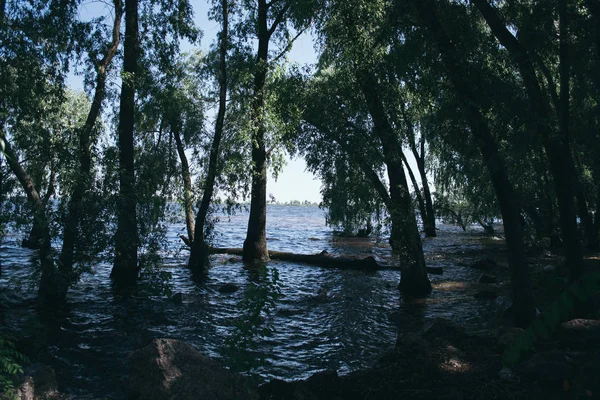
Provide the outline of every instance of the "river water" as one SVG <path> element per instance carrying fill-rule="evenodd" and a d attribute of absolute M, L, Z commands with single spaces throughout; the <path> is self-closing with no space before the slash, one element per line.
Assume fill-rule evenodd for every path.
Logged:
<path fill-rule="evenodd" d="M 45 349 L 43 361 L 55 368 L 61 390 L 75 399 L 125 398 L 128 354 L 154 338 L 169 337 L 184 340 L 233 369 L 264 380 L 269 378 L 294 379 L 304 378 L 319 370 L 330 369 L 342 374 L 371 365 L 385 352 L 393 347 L 398 331 L 415 329 L 435 317 L 450 318 L 470 330 L 486 329 L 491 319 L 499 314 L 501 300 L 474 300 L 470 282 L 475 282 L 480 273 L 458 263 L 468 263 L 489 253 L 487 249 L 503 243 L 498 238 L 486 237 L 475 229 L 465 233 L 452 226 L 440 225 L 439 237 L 423 240 L 428 266 L 444 267 L 444 276 L 429 276 L 434 284 L 434 293 L 426 300 L 402 299 L 396 287 L 400 277 L 398 270 L 385 270 L 372 274 L 323 268 L 285 262 L 271 262 L 259 275 L 244 269 L 239 257 L 215 256 L 206 280 L 195 284 L 184 266 L 187 260 L 186 251 L 165 254 L 163 269 L 172 274 L 171 284 L 173 293 L 181 293 L 181 302 L 175 302 L 164 296 L 156 296 L 142 286 L 135 296 L 126 298 L 114 295 L 109 278 L 110 264 L 99 264 L 93 274 L 87 274 L 70 290 L 67 306 L 52 310 L 37 310 L 34 303 L 35 289 L 22 282 L 31 282 L 33 252 L 18 246 L 19 234 L 9 235 L 1 246 L 0 257 L 3 268 L 0 289 L 8 306 L 0 315 L 3 324 L 12 329 L 20 330 L 31 345 Z M 338 238 L 325 225 L 324 211 L 314 207 L 268 206 L 267 238 L 269 249 L 302 253 L 315 253 L 324 250 L 334 254 L 372 255 L 383 264 L 398 265 L 385 241 L 374 238 Z M 242 212 L 231 217 L 221 216 L 216 226 L 215 244 L 221 247 L 242 247 L 248 215 Z M 168 236 L 173 250 L 180 246 L 178 235 L 185 232 L 182 221 L 169 226 Z M 233 293 L 221 293 L 218 289 L 227 282 L 237 285 L 240 289 Z"/>

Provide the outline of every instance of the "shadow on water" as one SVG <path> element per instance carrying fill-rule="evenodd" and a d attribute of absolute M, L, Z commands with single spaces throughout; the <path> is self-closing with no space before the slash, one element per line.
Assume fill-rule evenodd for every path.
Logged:
<path fill-rule="evenodd" d="M 135 295 L 126 297 L 114 294 L 109 278 L 110 265 L 98 264 L 95 274 L 86 274 L 70 291 L 67 304 L 59 308 L 42 310 L 35 307 L 35 290 L 25 285 L 15 291 L 17 283 L 26 282 L 31 274 L 31 251 L 18 247 L 16 238 L 9 238 L 2 246 L 1 259 L 4 274 L 0 278 L 0 293 L 8 303 L 1 316 L 3 325 L 24 334 L 27 344 L 46 350 L 41 361 L 53 366 L 63 390 L 75 399 L 124 398 L 129 353 L 158 337 L 170 337 L 184 340 L 210 356 L 218 358 L 233 369 L 264 378 L 302 379 L 319 370 L 334 369 L 343 374 L 373 364 L 383 353 L 393 347 L 398 330 L 411 330 L 423 325 L 428 319 L 439 317 L 449 318 L 472 330 L 485 329 L 501 308 L 501 301 L 483 301 L 472 298 L 479 272 L 459 265 L 486 256 L 489 243 L 477 232 L 460 232 L 451 227 L 442 227 L 438 238 L 423 240 L 428 265 L 444 267 L 444 275 L 431 277 L 435 290 L 429 298 L 418 300 L 401 298 L 397 288 L 400 276 L 397 270 L 386 270 L 367 275 L 359 271 L 342 271 L 276 261 L 257 269 L 246 269 L 239 258 L 221 255 L 213 256 L 211 268 L 203 279 L 194 281 L 185 266 L 188 253 L 174 251 L 164 255 L 164 269 L 172 274 L 171 286 L 176 298 L 156 296 L 147 285 L 140 284 Z M 371 238 L 336 238 L 324 224 L 323 211 L 313 207 L 269 207 L 268 233 L 270 249 L 303 253 L 315 253 L 325 250 L 333 254 L 373 255 L 382 263 L 398 265 L 385 241 Z M 245 235 L 247 214 L 240 214 L 217 223 L 217 246 L 240 247 Z M 179 247 L 178 237 L 184 222 L 170 226 L 169 238 L 174 250 Z M 226 284 L 232 284 L 240 289 L 231 293 L 222 293 L 219 289 Z"/>

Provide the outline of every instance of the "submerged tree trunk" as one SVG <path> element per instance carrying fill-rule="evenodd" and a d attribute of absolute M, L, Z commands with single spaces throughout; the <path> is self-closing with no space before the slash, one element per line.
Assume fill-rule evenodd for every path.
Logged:
<path fill-rule="evenodd" d="M 389 210 L 392 222 L 392 246 L 400 250 L 401 261 L 403 265 L 399 288 L 403 292 L 413 296 L 421 297 L 430 293 L 432 288 L 427 275 L 421 240 L 417 226 L 415 215 L 402 163 L 401 153 L 402 149 L 388 121 L 383 104 L 377 92 L 377 85 L 375 79 L 366 71 L 362 70 L 357 72 L 356 76 L 374 124 L 374 131 L 381 141 L 390 184 L 390 192 L 391 206 Z"/>
<path fill-rule="evenodd" d="M 191 249 L 191 253 L 188 265 L 195 273 L 203 271 L 205 265 L 208 257 L 207 246 L 205 235 L 205 230 L 206 220 L 208 213 L 214 190 L 214 186 L 217 173 L 217 166 L 221 140 L 223 132 L 226 108 L 227 86 L 227 66 L 226 61 L 228 42 L 228 21 L 229 15 L 228 0 L 222 0 L 222 10 L 223 28 L 221 32 L 219 55 L 220 53 L 219 72 L 219 107 L 215 127 L 215 133 L 210 153 L 208 173 L 203 195 L 196 221 L 195 235 L 189 238 L 192 243 Z"/>
<path fill-rule="evenodd" d="M 526 327 L 535 319 L 535 308 L 529 272 L 525 255 L 520 210 L 514 190 L 508 176 L 504 161 L 501 156 L 496 142 L 483 115 L 477 106 L 477 98 L 466 79 L 465 66 L 458 56 L 457 52 L 436 16 L 434 2 L 430 0 L 415 0 L 419 18 L 431 33 L 436 43 L 449 77 L 458 95 L 461 102 L 475 142 L 479 148 L 488 171 L 496 194 L 502 215 L 505 233 L 512 288 L 513 311 L 515 316 L 515 322 L 517 326 Z"/>
<path fill-rule="evenodd" d="M 521 75 L 537 125 L 536 128 L 544 146 L 554 180 L 559 209 L 559 219 L 565 251 L 566 260 L 569 267 L 569 278 L 572 283 L 583 274 L 583 258 L 578 234 L 572 177 L 573 163 L 568 135 L 569 115 L 569 73 L 566 10 L 566 4 L 563 0 L 559 0 L 559 28 L 560 32 L 559 69 L 561 88 L 557 115 L 559 123 L 558 131 L 551 126 L 550 105 L 543 93 L 535 72 L 534 64 L 527 51 L 506 27 L 494 8 L 485 0 L 473 0 L 474 3 L 486 21 L 492 32 L 513 58 Z"/>
<path fill-rule="evenodd" d="M 33 180 L 26 172 L 18 161 L 16 154 L 9 143 L 4 136 L 4 132 L 0 132 L 0 138 L 4 143 L 7 163 L 21 185 L 34 212 L 34 220 L 38 220 L 39 228 L 41 233 L 40 240 L 39 253 L 41 268 L 41 274 L 38 292 L 38 302 L 43 305 L 64 299 L 63 293 L 66 293 L 65 284 L 68 287 L 66 280 L 62 279 L 55 267 L 52 255 L 50 229 L 43 201 L 36 188 Z"/>
<path fill-rule="evenodd" d="M 270 37 L 267 18 L 268 5 L 266 0 L 258 0 L 258 49 L 254 79 L 254 99 L 252 112 L 254 125 L 252 136 L 252 178 L 250 211 L 247 234 L 243 247 L 244 251 L 243 258 L 244 262 L 265 261 L 269 260 L 266 238 L 267 157 L 265 143 L 266 128 L 264 119 L 265 107 L 265 87 L 268 64 L 268 49 Z"/>
<path fill-rule="evenodd" d="M 22 247 L 37 250 L 41 248 L 44 234 L 43 225 L 46 223 L 39 218 L 43 218 L 39 214 L 35 213 L 33 219 L 32 225 L 28 237 L 22 241 Z M 56 167 L 54 159 L 52 158 L 50 168 L 50 175 L 48 180 L 46 193 L 41 200 L 45 210 L 51 197 L 54 193 L 55 180 L 56 174 L 55 167 Z M 32 178 L 32 180 L 34 187 L 40 187 L 43 178 L 40 173 L 37 180 Z"/>
<path fill-rule="evenodd" d="M 138 46 L 138 0 L 125 0 L 125 25 L 124 60 L 123 69 L 126 74 L 122 83 L 118 132 L 120 189 L 118 205 L 118 227 L 115 236 L 115 258 L 111 276 L 115 284 L 119 287 L 128 287 L 136 284 L 138 275 L 137 255 L 138 247 L 136 208 L 135 176 L 134 167 L 134 120 L 135 98 L 135 83 L 137 68 Z"/>
<path fill-rule="evenodd" d="M 484 233 L 487 234 L 492 234 L 494 233 L 494 229 L 492 225 L 485 222 L 480 218 L 478 218 L 477 221 L 484 230 Z"/>
<path fill-rule="evenodd" d="M 85 193 L 89 190 L 92 183 L 91 169 L 92 161 L 92 133 L 102 109 L 102 104 L 106 95 L 106 88 L 107 70 L 118 49 L 121 22 L 123 11 L 121 0 L 114 0 L 115 18 L 113 25 L 112 40 L 111 46 L 97 66 L 96 86 L 93 100 L 84 125 L 79 130 L 79 175 L 69 201 L 68 214 L 65 223 L 62 248 L 59 267 L 65 276 L 71 276 L 74 262 L 74 255 L 77 238 L 80 233 L 78 228 L 82 210 Z"/>

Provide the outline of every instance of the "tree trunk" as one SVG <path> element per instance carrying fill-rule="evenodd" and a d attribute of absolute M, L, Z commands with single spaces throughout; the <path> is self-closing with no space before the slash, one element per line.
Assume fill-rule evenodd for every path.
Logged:
<path fill-rule="evenodd" d="M 503 219 L 512 287 L 513 308 L 515 316 L 515 322 L 517 326 L 526 327 L 535 319 L 535 308 L 529 272 L 525 255 L 519 205 L 512 185 L 509 180 L 504 161 L 499 152 L 497 144 L 482 113 L 476 105 L 480 103 L 466 80 L 466 76 L 473 76 L 474 71 L 465 72 L 465 65 L 459 58 L 457 52 L 443 28 L 440 24 L 434 10 L 434 2 L 430 0 L 415 0 L 419 18 L 432 34 L 447 70 L 450 79 L 458 95 L 461 102 L 474 139 L 479 148 L 488 171 L 497 197 Z"/>
<path fill-rule="evenodd" d="M 578 178 L 576 184 L 577 188 L 576 190 L 577 212 L 584 230 L 584 235 L 586 242 L 586 246 L 592 250 L 596 245 L 595 228 L 593 218 L 588 208 L 587 202 L 584 191 Z"/>
<path fill-rule="evenodd" d="M 138 240 L 136 210 L 135 174 L 134 169 L 134 120 L 135 98 L 135 83 L 137 68 L 138 46 L 138 0 L 125 0 L 125 20 L 126 26 L 125 33 L 123 69 L 126 75 L 122 83 L 118 133 L 120 185 L 118 216 L 118 227 L 115 236 L 115 258 L 111 276 L 115 284 L 119 287 L 129 287 L 136 284 L 139 270 L 137 263 Z"/>
<path fill-rule="evenodd" d="M 383 104 L 377 92 L 377 84 L 374 78 L 366 71 L 362 70 L 357 72 L 356 77 L 366 101 L 368 109 L 374 124 L 374 131 L 381 141 L 390 184 L 390 197 L 392 206 L 389 210 L 392 222 L 392 236 L 393 246 L 401 249 L 400 255 L 403 265 L 399 289 L 409 295 L 420 297 L 425 296 L 431 292 L 431 285 L 427 275 L 421 240 L 417 226 L 415 215 L 400 155 L 402 151 L 401 146 L 390 125 L 385 112 Z"/>
<path fill-rule="evenodd" d="M 6 158 L 9 166 L 24 190 L 28 200 L 32 207 L 34 212 L 34 220 L 38 221 L 40 233 L 40 242 L 39 253 L 41 268 L 41 274 L 38 292 L 38 302 L 43 305 L 56 302 L 64 299 L 65 287 L 66 281 L 59 275 L 55 267 L 52 255 L 50 229 L 43 201 L 36 188 L 33 180 L 22 167 L 18 161 L 17 157 L 10 144 L 6 139 L 3 132 L 0 132 L 0 139 L 4 142 Z"/>
<path fill-rule="evenodd" d="M 482 219 L 478 218 L 477 221 L 484 230 L 484 233 L 487 234 L 492 234 L 494 233 L 494 229 L 492 225 L 485 222 Z"/>
<path fill-rule="evenodd" d="M 595 244 L 594 248 L 598 248 L 599 244 L 600 230 L 600 185 L 597 189 L 596 200 L 596 207 L 595 211 L 594 224 Z"/>
<path fill-rule="evenodd" d="M 424 198 L 425 202 L 426 210 L 427 221 L 424 221 L 425 227 L 425 234 L 429 237 L 433 237 L 437 236 L 436 230 L 435 217 L 431 193 L 425 170 L 424 159 L 417 160 L 417 164 L 422 181 L 423 193 Z"/>
<path fill-rule="evenodd" d="M 38 213 L 34 213 L 32 226 L 27 239 L 23 239 L 22 243 L 22 247 L 34 250 L 40 249 L 43 243 L 44 229 L 43 227 L 45 223 L 42 219 L 46 219 L 44 211 L 44 216 L 39 215 Z M 55 163 L 52 157 L 50 169 L 51 169 L 48 181 L 46 193 L 41 200 L 45 210 L 51 197 L 54 193 L 55 177 Z M 33 186 L 37 187 L 41 186 L 41 182 L 43 178 L 41 175 L 37 177 L 37 186 L 35 181 L 32 177 Z"/>
<path fill-rule="evenodd" d="M 91 140 L 92 133 L 102 109 L 102 104 L 106 95 L 106 86 L 107 70 L 118 49 L 121 22 L 123 11 L 121 0 L 114 0 L 115 18 L 113 25 L 112 42 L 104 57 L 97 66 L 96 86 L 93 100 L 84 125 L 79 130 L 79 176 L 70 198 L 64 231 L 62 248 L 59 265 L 65 276 L 71 276 L 73 268 L 75 247 L 77 238 L 80 234 L 78 227 L 82 208 L 82 204 L 86 191 L 90 189 L 92 181 L 91 170 L 92 159 L 91 148 L 93 144 Z"/>
<path fill-rule="evenodd" d="M 256 71 L 254 77 L 254 88 L 253 117 L 254 124 L 252 136 L 252 178 L 250 211 L 247 234 L 243 247 L 244 251 L 243 258 L 244 262 L 269 261 L 266 238 L 267 172 L 265 138 L 266 128 L 264 119 L 265 109 L 265 87 L 268 64 L 268 48 L 270 38 L 267 17 L 268 6 L 266 0 L 258 0 L 258 51 L 256 63 Z"/>
<path fill-rule="evenodd" d="M 419 209 L 424 228 L 426 231 L 425 222 L 427 218 L 427 213 L 424 200 L 414 174 L 404 154 L 401 154 L 404 165 L 405 165 L 409 175 L 409 177 L 413 186 L 415 195 L 416 196 Z"/>
<path fill-rule="evenodd" d="M 174 128 L 172 133 L 176 143 L 176 147 L 181 164 L 181 169 L 183 184 L 183 197 L 187 236 L 187 241 L 192 244 L 194 240 L 194 232 L 195 226 L 194 221 L 193 198 L 192 183 L 189 165 L 183 144 L 178 130 Z"/>
<path fill-rule="evenodd" d="M 6 12 L 6 0 L 0 0 L 0 27 L 3 27 L 4 23 L 5 16 Z"/>
<path fill-rule="evenodd" d="M 3 211 L 4 207 L 4 181 L 3 160 L 2 153 L 0 156 L 0 211 Z M 0 240 L 4 239 L 2 231 L 5 223 L 4 216 L 0 216 Z M 3 151 L 4 145 L 3 140 L 1 135 L 0 137 L 0 154 Z M 2 275 L 2 263 L 0 259 L 0 278 Z M 0 122 L 0 130 L 4 131 L 3 130 L 3 123 Z M 0 18 L 0 24 L 2 21 Z"/>
<path fill-rule="evenodd" d="M 569 281 L 574 282 L 583 273 L 583 259 L 577 226 L 572 173 L 573 164 L 568 135 L 569 97 L 569 75 L 566 15 L 564 0 L 559 0 L 560 27 L 561 34 L 559 54 L 561 89 L 558 114 L 559 126 L 558 133 L 551 125 L 550 107 L 548 99 L 544 96 L 537 78 L 533 62 L 526 50 L 507 28 L 493 7 L 485 0 L 472 0 L 485 19 L 492 32 L 513 58 L 518 68 L 528 95 L 531 108 L 536 120 L 536 128 L 546 151 L 554 181 L 559 210 L 559 220 L 564 244 L 566 260 L 569 267 Z"/>
<path fill-rule="evenodd" d="M 436 237 L 435 214 L 433 208 L 432 198 L 426 174 L 425 163 L 425 141 L 423 137 L 423 133 L 421 131 L 420 146 L 421 153 L 419 154 L 416 147 L 414 131 L 412 125 L 410 125 L 411 133 L 409 136 L 411 150 L 416 161 L 418 170 L 421 177 L 423 192 L 423 196 L 425 201 L 426 217 L 423 221 L 426 236 L 431 237 Z"/>
<path fill-rule="evenodd" d="M 196 274 L 203 271 L 208 259 L 207 245 L 205 235 L 205 230 L 206 220 L 214 191 L 214 186 L 217 173 L 217 166 L 220 149 L 220 144 L 223 132 L 226 109 L 227 87 L 227 59 L 226 61 L 228 42 L 228 19 L 229 13 L 228 0 L 222 0 L 222 13 L 223 25 L 221 33 L 219 53 L 220 54 L 219 71 L 219 107 L 215 127 L 215 133 L 211 147 L 208 172 L 205 188 L 196 221 L 196 225 L 194 237 L 190 237 L 190 241 L 192 242 L 191 253 L 188 265 Z"/>

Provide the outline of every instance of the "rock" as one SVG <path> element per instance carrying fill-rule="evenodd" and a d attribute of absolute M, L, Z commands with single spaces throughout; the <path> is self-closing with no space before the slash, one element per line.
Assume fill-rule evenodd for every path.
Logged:
<path fill-rule="evenodd" d="M 183 302 L 183 297 L 182 293 L 175 293 L 170 299 L 173 303 L 177 305 L 181 305 Z"/>
<path fill-rule="evenodd" d="M 233 293 L 239 290 L 239 287 L 235 284 L 231 283 L 227 283 L 225 284 L 224 284 L 217 290 L 221 293 L 227 294 L 232 293 Z"/>
<path fill-rule="evenodd" d="M 260 386 L 259 391 L 261 399 L 279 399 L 302 400 L 313 400 L 334 398 L 338 398 L 337 393 L 340 386 L 339 376 L 336 371 L 325 370 L 316 373 L 304 381 L 296 381 L 288 382 L 277 379 L 273 379 L 269 382 Z"/>
<path fill-rule="evenodd" d="M 505 329 L 501 329 L 498 333 L 498 344 L 502 346 L 507 346 L 511 344 L 520 336 L 526 331 L 522 328 L 514 327 L 510 327 Z"/>
<path fill-rule="evenodd" d="M 493 276 L 488 274 L 483 273 L 479 278 L 478 281 L 480 283 L 492 284 L 497 283 L 497 279 Z"/>
<path fill-rule="evenodd" d="M 399 334 L 396 339 L 394 350 L 403 351 L 411 350 L 410 351 L 422 352 L 423 349 L 427 349 L 429 346 L 429 342 L 420 335 L 415 333 L 407 332 L 408 333 Z"/>
<path fill-rule="evenodd" d="M 600 320 L 582 319 L 574 319 L 560 324 L 557 334 L 558 337 L 561 342 L 568 347 L 579 349 L 591 350 L 591 349 L 600 347 Z"/>
<path fill-rule="evenodd" d="M 421 335 L 423 339 L 428 340 L 432 340 L 440 338 L 450 339 L 453 338 L 467 337 L 465 331 L 453 323 L 453 322 L 443 318 L 436 318 L 428 325 L 424 328 Z"/>
<path fill-rule="evenodd" d="M 329 300 L 329 296 L 327 292 L 324 288 L 320 288 L 317 293 L 316 295 L 309 296 L 307 300 L 311 303 L 321 303 L 325 302 Z"/>
<path fill-rule="evenodd" d="M 313 386 L 318 386 L 325 387 L 330 384 L 339 381 L 339 377 L 336 370 L 324 370 L 316 373 L 309 377 L 305 382 Z"/>
<path fill-rule="evenodd" d="M 198 399 L 211 400 L 258 399 L 258 393 L 254 386 L 249 379 L 228 370 L 217 362 L 201 354 L 193 347 L 183 342 L 172 339 L 154 339 L 150 345 L 135 351 L 130 355 L 129 398 L 140 400 L 165 400 L 170 399 L 187 400 Z"/>
<path fill-rule="evenodd" d="M 35 400 L 35 386 L 34 379 L 30 376 L 25 376 L 17 389 L 16 394 L 16 398 L 20 400 Z"/>
<path fill-rule="evenodd" d="M 557 269 L 552 265 L 547 265 L 542 268 L 543 272 L 547 273 L 551 273 L 555 271 Z"/>
<path fill-rule="evenodd" d="M 582 366 L 580 371 L 576 378 L 577 383 L 581 384 L 583 388 L 588 394 L 589 398 L 600 398 L 600 379 L 597 378 L 600 377 L 600 354 L 596 354 L 594 357 Z"/>
<path fill-rule="evenodd" d="M 494 268 L 497 267 L 497 263 L 492 259 L 486 258 L 487 259 L 482 259 L 470 265 L 470 267 L 476 269 L 485 271 L 489 271 Z"/>
<path fill-rule="evenodd" d="M 442 275 L 443 273 L 443 268 L 441 267 L 426 267 L 427 273 L 429 274 Z"/>
<path fill-rule="evenodd" d="M 25 368 L 25 373 L 20 380 L 20 383 L 17 388 L 17 399 L 22 400 L 60 400 L 62 397 L 58 391 L 58 387 L 56 379 L 55 371 L 49 366 L 41 364 L 34 364 Z"/>
<path fill-rule="evenodd" d="M 548 383 L 561 383 L 565 380 L 573 379 L 575 370 L 572 360 L 562 351 L 549 351 L 535 354 L 528 360 L 519 365 L 517 369 L 520 374 L 529 379 L 536 381 Z"/>
<path fill-rule="evenodd" d="M 510 368 L 504 368 L 499 372 L 499 376 L 502 380 L 507 381 L 517 381 L 518 379 Z"/>
<path fill-rule="evenodd" d="M 498 295 L 499 294 L 495 291 L 491 290 L 480 290 L 473 295 L 474 298 L 478 299 L 491 300 L 495 299 Z"/>

